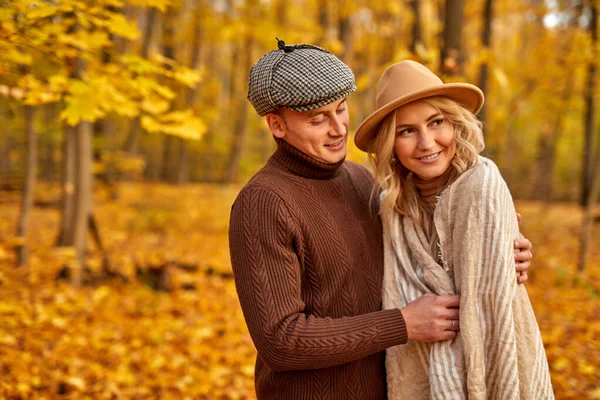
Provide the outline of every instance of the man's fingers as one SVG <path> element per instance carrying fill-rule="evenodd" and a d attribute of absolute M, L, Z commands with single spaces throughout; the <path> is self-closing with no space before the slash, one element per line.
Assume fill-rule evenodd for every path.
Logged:
<path fill-rule="evenodd" d="M 455 337 L 455 330 L 449 331 L 454 324 L 454 329 L 459 329 L 459 314 L 460 296 L 438 296 L 430 294 L 426 294 L 410 303 L 401 310 L 405 322 L 409 340 L 424 342 L 430 342 L 442 340 L 448 340 Z"/>
<path fill-rule="evenodd" d="M 514 241 L 514 248 L 519 251 L 527 251 L 531 250 L 532 246 L 531 242 L 527 239 L 523 237 L 522 237 Z"/>
<path fill-rule="evenodd" d="M 452 330 L 445 330 L 441 335 L 440 340 L 451 340 L 455 338 L 456 336 L 456 331 Z"/>
<path fill-rule="evenodd" d="M 519 272 L 526 272 L 529 270 L 531 263 L 527 261 L 528 262 L 520 262 L 516 263 L 516 271 Z"/>
<path fill-rule="evenodd" d="M 446 307 L 459 307 L 460 305 L 460 298 L 459 294 L 454 296 L 438 296 L 437 299 L 438 304 L 443 306 Z"/>
<path fill-rule="evenodd" d="M 444 312 L 440 317 L 448 320 L 458 320 L 459 318 L 459 310 L 456 308 L 447 308 Z"/>
<path fill-rule="evenodd" d="M 520 284 L 525 283 L 528 279 L 528 277 L 527 272 L 521 272 L 521 275 L 517 277 L 517 282 Z"/>
<path fill-rule="evenodd" d="M 461 328 L 460 327 L 459 320 L 453 319 L 449 319 L 448 322 L 448 326 L 446 330 L 457 331 Z"/>
<path fill-rule="evenodd" d="M 531 266 L 531 262 L 533 255 L 531 251 L 532 245 L 530 241 L 522 236 L 514 242 L 515 250 L 515 255 L 514 255 L 516 267 L 516 271 L 520 272 L 520 276 L 517 277 L 517 283 L 521 284 L 526 282 L 528 279 L 527 272 Z"/>
<path fill-rule="evenodd" d="M 532 260 L 533 256 L 531 251 L 529 250 L 525 250 L 527 251 L 520 251 L 515 253 L 514 258 L 516 262 L 528 262 Z"/>

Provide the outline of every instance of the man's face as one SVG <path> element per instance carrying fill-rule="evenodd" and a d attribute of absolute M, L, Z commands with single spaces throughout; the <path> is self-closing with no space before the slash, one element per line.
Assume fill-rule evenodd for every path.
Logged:
<path fill-rule="evenodd" d="M 279 114 L 267 114 L 267 121 L 271 131 L 275 136 L 284 140 L 302 152 L 324 163 L 335 163 L 340 161 L 346 156 L 346 143 L 348 135 L 349 117 L 346 99 L 344 98 L 319 108 L 308 111 L 298 112 L 287 109 L 281 109 Z"/>

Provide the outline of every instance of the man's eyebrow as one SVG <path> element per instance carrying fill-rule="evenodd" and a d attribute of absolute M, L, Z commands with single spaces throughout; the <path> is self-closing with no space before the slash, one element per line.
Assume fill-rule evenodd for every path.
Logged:
<path fill-rule="evenodd" d="M 441 113 L 435 113 L 426 119 L 426 123 L 427 122 L 441 115 Z M 410 127 L 416 124 L 399 124 L 395 126 L 397 127 L 396 128 Z"/>

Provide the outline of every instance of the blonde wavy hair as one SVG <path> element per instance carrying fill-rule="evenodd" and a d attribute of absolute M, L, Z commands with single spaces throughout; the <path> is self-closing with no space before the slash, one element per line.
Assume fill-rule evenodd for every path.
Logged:
<path fill-rule="evenodd" d="M 380 212 L 384 223 L 390 220 L 391 213 L 395 212 L 412 217 L 417 224 L 423 224 L 425 211 L 411 177 L 412 173 L 396 160 L 395 164 L 391 162 L 394 155 L 394 144 L 396 136 L 396 110 L 393 110 L 379 125 L 377 135 L 375 136 L 373 149 L 368 155 L 374 170 L 376 180 L 379 187 L 375 190 L 385 190 L 387 194 L 382 198 Z M 454 129 L 454 138 L 456 142 L 456 153 L 452 160 L 450 168 L 454 168 L 456 177 L 472 167 L 477 163 L 479 153 L 484 149 L 484 143 L 481 123 L 474 114 L 463 107 L 458 103 L 446 97 L 437 96 L 423 99 L 423 101 L 437 108 L 452 125 Z"/>

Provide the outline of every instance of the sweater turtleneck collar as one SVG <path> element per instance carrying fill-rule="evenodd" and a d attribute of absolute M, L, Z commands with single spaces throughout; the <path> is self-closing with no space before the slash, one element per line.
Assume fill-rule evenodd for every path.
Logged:
<path fill-rule="evenodd" d="M 333 178 L 346 159 L 343 159 L 336 163 L 332 164 L 322 162 L 302 152 L 282 139 L 275 138 L 277 145 L 277 149 L 272 158 L 279 162 L 293 173 L 306 178 L 323 180 Z"/>
<path fill-rule="evenodd" d="M 454 167 L 450 166 L 443 174 L 430 180 L 424 181 L 420 179 L 413 173 L 413 183 L 418 190 L 422 199 L 429 207 L 434 208 L 438 197 L 444 189 L 454 181 L 458 175 Z"/>

